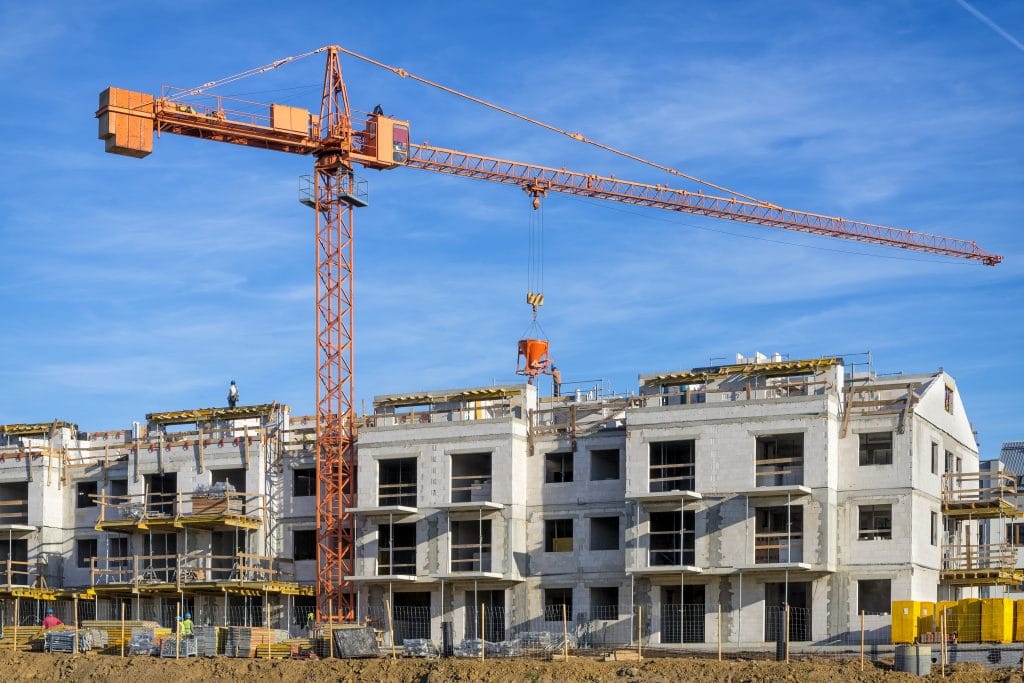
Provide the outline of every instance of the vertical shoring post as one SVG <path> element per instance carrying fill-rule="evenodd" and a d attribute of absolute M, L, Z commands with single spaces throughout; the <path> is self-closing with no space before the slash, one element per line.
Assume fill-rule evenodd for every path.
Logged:
<path fill-rule="evenodd" d="M 316 282 L 316 387 L 317 401 L 316 424 L 317 510 L 317 609 L 322 619 L 354 620 L 355 592 L 345 577 L 353 573 L 354 518 L 347 510 L 354 506 L 355 484 L 353 389 L 353 207 L 344 197 L 354 195 L 354 179 L 348 157 L 352 143 L 348 101 L 335 46 L 328 49 L 320 119 L 321 139 L 314 172 L 317 277 Z"/>

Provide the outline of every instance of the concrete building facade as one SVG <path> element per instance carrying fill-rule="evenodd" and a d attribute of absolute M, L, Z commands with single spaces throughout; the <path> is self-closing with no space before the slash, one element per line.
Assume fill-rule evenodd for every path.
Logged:
<path fill-rule="evenodd" d="M 931 600 L 969 593 L 973 583 L 946 579 L 946 556 L 974 522 L 947 519 L 943 504 L 943 474 L 978 471 L 978 450 L 953 378 L 945 373 L 887 378 L 846 373 L 838 358 L 795 361 L 757 357 L 730 365 L 640 376 L 639 392 L 629 397 L 539 398 L 532 386 L 491 387 L 377 397 L 371 422 L 360 432 L 357 574 L 362 604 L 429 609 L 433 636 L 446 620 L 456 632 L 472 630 L 477 604 L 501 612 L 504 627 L 551 617 L 563 607 L 575 619 L 630 619 L 640 609 L 653 642 L 713 642 L 720 625 L 727 642 L 750 643 L 773 639 L 772 611 L 786 603 L 806 615 L 794 639 L 819 641 L 854 628 L 863 610 L 870 627 L 886 628 L 892 599 Z M 391 496 L 396 476 L 404 482 L 404 505 Z"/>
<path fill-rule="evenodd" d="M 774 616 L 785 603 L 799 617 L 789 631 L 794 640 L 819 642 L 857 628 L 862 611 L 870 629 L 888 629 L 891 600 L 937 600 L 971 594 L 992 568 L 957 559 L 963 548 L 980 543 L 978 521 L 949 514 L 961 474 L 979 471 L 978 449 L 955 382 L 946 372 L 882 377 L 849 369 L 837 358 L 794 360 L 756 355 L 733 364 L 641 375 L 637 390 L 621 397 L 582 392 L 553 399 L 524 384 L 378 396 L 359 428 L 355 558 L 350 579 L 357 588 L 359 618 L 379 619 L 389 609 L 396 617 L 396 638 L 425 637 L 439 642 L 476 636 L 483 606 L 488 641 L 565 617 L 628 641 L 639 627 L 652 643 L 750 643 L 773 641 L 780 627 Z M 83 433 L 71 424 L 9 425 L 0 444 L 0 561 L 9 561 L 6 590 L 82 588 L 111 601 L 132 601 L 139 615 L 183 601 L 197 614 L 242 613 L 232 619 L 265 619 L 264 602 L 275 624 L 296 623 L 310 606 L 315 570 L 314 421 L 291 416 L 283 405 L 157 414 L 128 431 Z"/>

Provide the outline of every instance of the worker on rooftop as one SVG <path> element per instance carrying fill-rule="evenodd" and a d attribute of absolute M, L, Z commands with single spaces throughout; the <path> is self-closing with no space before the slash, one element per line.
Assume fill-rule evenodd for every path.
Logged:
<path fill-rule="evenodd" d="M 52 608 L 48 608 L 46 611 L 46 617 L 42 621 L 42 627 L 45 629 L 49 629 L 63 625 L 62 620 L 55 616 Z"/>
<path fill-rule="evenodd" d="M 235 381 L 231 380 L 230 384 L 227 398 L 229 407 L 233 408 L 237 406 L 239 398 L 238 390 Z"/>
<path fill-rule="evenodd" d="M 553 390 L 553 397 L 560 397 L 561 383 L 561 374 L 559 370 L 556 366 L 552 365 L 551 371 Z"/>

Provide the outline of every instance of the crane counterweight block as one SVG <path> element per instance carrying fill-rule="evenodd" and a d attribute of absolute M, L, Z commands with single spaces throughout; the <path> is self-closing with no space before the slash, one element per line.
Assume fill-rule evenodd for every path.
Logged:
<path fill-rule="evenodd" d="M 153 95 L 110 87 L 99 93 L 99 108 L 96 114 L 99 126 L 98 137 L 105 141 L 105 152 L 140 158 L 144 157 L 152 152 L 155 121 L 154 100 Z"/>

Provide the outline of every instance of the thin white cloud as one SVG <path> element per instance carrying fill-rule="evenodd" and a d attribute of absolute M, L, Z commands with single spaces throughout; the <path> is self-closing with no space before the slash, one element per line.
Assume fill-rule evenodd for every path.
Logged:
<path fill-rule="evenodd" d="M 1024 45 L 1022 43 L 983 13 L 965 0 L 953 0 L 982 23 L 987 26 L 998 35 L 1020 51 L 1024 52 Z"/>

